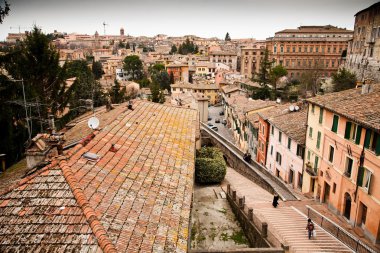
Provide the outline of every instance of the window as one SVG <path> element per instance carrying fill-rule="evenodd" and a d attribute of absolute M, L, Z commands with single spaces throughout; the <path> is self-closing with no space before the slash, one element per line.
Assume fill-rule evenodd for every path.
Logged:
<path fill-rule="evenodd" d="M 271 145 L 271 147 L 270 151 L 271 149 L 270 153 L 272 156 L 273 152 L 273 145 Z"/>
<path fill-rule="evenodd" d="M 297 156 L 301 157 L 302 159 L 304 156 L 304 149 L 301 145 L 297 145 Z"/>
<path fill-rule="evenodd" d="M 365 139 L 364 143 L 364 147 L 376 153 L 376 155 L 380 155 L 380 135 L 376 132 L 371 131 L 373 130 L 367 129 L 366 130 Z"/>
<path fill-rule="evenodd" d="M 276 161 L 280 166 L 281 164 L 282 157 L 281 154 L 279 152 L 276 152 Z"/>
<path fill-rule="evenodd" d="M 333 183 L 333 187 L 332 192 L 335 193 L 336 191 L 336 183 Z"/>
<path fill-rule="evenodd" d="M 368 192 L 369 192 L 370 188 L 370 184 L 371 180 L 372 172 L 367 169 L 368 168 L 361 167 L 359 168 L 358 185 L 362 187 Z"/>
<path fill-rule="evenodd" d="M 311 127 L 309 127 L 309 137 L 312 138 L 312 136 L 313 128 Z"/>
<path fill-rule="evenodd" d="M 356 139 L 357 125 L 351 122 L 347 121 L 346 124 L 345 134 L 344 137 L 345 139 L 355 141 Z"/>
<path fill-rule="evenodd" d="M 292 139 L 288 138 L 288 148 L 290 151 L 291 147 L 291 140 Z"/>
<path fill-rule="evenodd" d="M 339 117 L 338 115 L 334 115 L 333 118 L 333 122 L 331 130 L 332 131 L 336 133 L 337 133 L 338 125 Z"/>
<path fill-rule="evenodd" d="M 349 157 L 346 158 L 345 174 L 346 176 L 350 178 L 351 176 L 353 164 L 353 159 Z"/>
<path fill-rule="evenodd" d="M 312 104 L 311 111 L 313 114 L 315 111 L 315 106 L 316 105 Z"/>
<path fill-rule="evenodd" d="M 290 47 L 287 47 L 287 53 L 291 52 L 290 51 Z"/>
<path fill-rule="evenodd" d="M 317 156 L 315 156 L 314 169 L 316 172 L 318 168 L 319 157 Z"/>
<path fill-rule="evenodd" d="M 317 139 L 316 148 L 319 149 L 320 147 L 321 136 L 321 132 L 319 131 L 318 130 Z"/>
<path fill-rule="evenodd" d="M 334 147 L 330 145 L 329 154 L 329 162 L 332 163 L 333 163 L 334 157 Z"/>
<path fill-rule="evenodd" d="M 273 136 L 274 132 L 274 126 L 272 124 L 271 129 L 271 133 Z"/>
<path fill-rule="evenodd" d="M 275 54 L 277 51 L 277 46 L 274 46 L 274 50 L 273 50 Z"/>
<path fill-rule="evenodd" d="M 281 144 L 282 138 L 282 132 L 279 132 L 279 139 L 278 139 Z"/>
<path fill-rule="evenodd" d="M 319 120 L 319 124 L 322 124 L 323 118 L 323 108 L 320 108 Z"/>
<path fill-rule="evenodd" d="M 309 149 L 308 151 L 308 155 L 307 158 L 309 162 L 310 160 L 311 153 Z"/>

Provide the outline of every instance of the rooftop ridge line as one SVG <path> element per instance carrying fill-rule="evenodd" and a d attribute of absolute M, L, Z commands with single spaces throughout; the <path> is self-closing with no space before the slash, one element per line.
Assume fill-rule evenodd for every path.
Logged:
<path fill-rule="evenodd" d="M 63 175 L 68 183 L 73 194 L 78 204 L 82 210 L 91 228 L 94 235 L 97 239 L 98 243 L 102 250 L 106 253 L 110 253 L 117 252 L 116 248 L 112 242 L 107 235 L 107 232 L 97 217 L 95 212 L 88 201 L 83 191 L 75 177 L 71 169 L 68 165 L 66 160 L 62 160 L 59 162 L 59 166 L 62 171 Z"/>

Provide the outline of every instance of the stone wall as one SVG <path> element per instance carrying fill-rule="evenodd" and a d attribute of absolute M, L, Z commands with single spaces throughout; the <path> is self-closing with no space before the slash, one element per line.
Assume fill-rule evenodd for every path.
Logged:
<path fill-rule="evenodd" d="M 282 200 L 286 201 L 286 198 L 280 192 L 276 191 L 270 183 L 266 181 L 265 177 L 269 178 L 277 183 L 281 188 L 282 192 L 286 192 L 295 200 L 296 198 L 282 181 L 269 172 L 266 168 L 254 161 L 249 164 L 242 159 L 244 153 L 241 151 L 232 144 L 230 146 L 227 140 L 223 140 L 224 144 L 220 142 L 206 131 L 201 128 L 201 138 L 202 146 L 213 146 L 217 147 L 222 150 L 227 163 L 233 168 L 241 174 L 250 180 L 254 182 L 267 191 L 272 194 L 276 193 L 280 196 Z"/>
<path fill-rule="evenodd" d="M 268 230 L 268 225 L 265 220 L 255 215 L 252 208 L 248 208 L 245 204 L 245 196 L 239 196 L 237 192 L 231 188 L 231 187 L 228 183 L 227 188 L 227 198 L 233 211 L 235 215 L 239 221 L 251 245 L 255 248 L 270 248 L 276 252 L 287 252 L 290 248 L 282 242 L 277 239 L 272 232 Z"/>

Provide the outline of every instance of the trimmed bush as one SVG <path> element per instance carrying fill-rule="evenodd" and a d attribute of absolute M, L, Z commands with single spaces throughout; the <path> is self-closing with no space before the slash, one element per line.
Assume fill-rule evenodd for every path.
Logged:
<path fill-rule="evenodd" d="M 195 163 L 195 179 L 197 183 L 220 183 L 224 178 L 226 174 L 226 169 L 227 165 L 223 157 L 223 153 L 217 148 L 213 147 L 202 147 L 197 153 L 197 157 Z"/>

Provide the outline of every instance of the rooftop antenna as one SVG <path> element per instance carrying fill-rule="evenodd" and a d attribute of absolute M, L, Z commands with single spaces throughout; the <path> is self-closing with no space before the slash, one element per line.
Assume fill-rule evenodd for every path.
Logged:
<path fill-rule="evenodd" d="M 93 130 L 98 128 L 99 126 L 100 121 L 99 120 L 97 117 L 94 116 L 92 117 L 88 120 L 88 124 L 89 128 Z"/>
<path fill-rule="evenodd" d="M 110 24 L 106 24 L 104 20 L 103 24 L 104 28 L 104 35 L 106 35 L 106 26 Z"/>
<path fill-rule="evenodd" d="M 21 32 L 21 29 L 30 29 L 33 27 L 23 27 L 19 25 L 17 26 L 11 26 L 10 29 L 18 29 L 20 35 Z"/>

